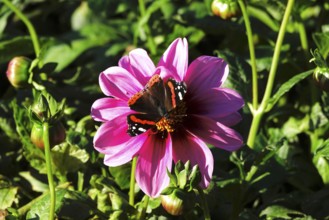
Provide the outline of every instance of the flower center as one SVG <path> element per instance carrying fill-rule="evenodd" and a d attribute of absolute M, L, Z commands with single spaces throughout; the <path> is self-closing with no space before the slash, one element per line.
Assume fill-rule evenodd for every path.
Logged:
<path fill-rule="evenodd" d="M 127 115 L 128 130 L 127 131 L 130 136 L 136 136 L 145 132 L 149 129 L 156 133 L 161 133 L 162 137 L 165 137 L 167 133 L 174 132 L 177 127 L 181 124 L 186 116 L 186 106 L 183 100 L 187 90 L 184 82 L 178 82 L 171 78 L 164 82 L 159 75 L 154 75 L 147 84 L 144 89 L 137 93 L 129 99 L 128 104 L 130 108 L 139 113 Z"/>

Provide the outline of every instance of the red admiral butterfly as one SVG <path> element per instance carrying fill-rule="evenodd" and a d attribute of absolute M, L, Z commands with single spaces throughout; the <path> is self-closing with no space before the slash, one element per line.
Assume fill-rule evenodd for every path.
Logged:
<path fill-rule="evenodd" d="M 137 93 L 129 99 L 128 104 L 131 109 L 140 113 L 127 115 L 128 128 L 127 133 L 131 136 L 136 136 L 145 132 L 149 129 L 152 129 L 156 132 L 170 132 L 174 131 L 176 125 L 181 122 L 186 115 L 186 108 L 183 99 L 187 91 L 185 82 L 178 82 L 170 77 L 165 83 L 159 75 L 154 75 L 149 81 L 143 90 Z"/>

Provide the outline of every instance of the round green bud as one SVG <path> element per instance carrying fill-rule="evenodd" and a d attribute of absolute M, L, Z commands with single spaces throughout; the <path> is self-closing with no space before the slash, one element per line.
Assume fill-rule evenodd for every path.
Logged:
<path fill-rule="evenodd" d="M 29 71 L 29 70 L 32 60 L 26 57 L 21 56 L 19 57 L 15 57 L 9 62 L 6 74 L 9 81 L 15 88 L 24 88 L 28 87 Z"/>

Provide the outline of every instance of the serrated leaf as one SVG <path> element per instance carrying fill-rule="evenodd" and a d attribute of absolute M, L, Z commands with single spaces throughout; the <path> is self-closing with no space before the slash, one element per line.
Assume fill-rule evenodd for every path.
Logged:
<path fill-rule="evenodd" d="M 294 76 L 283 84 L 281 86 L 278 90 L 270 99 L 267 106 L 266 105 L 266 110 L 267 112 L 271 110 L 279 99 L 285 94 L 293 87 L 299 82 L 307 77 L 313 73 L 313 70 L 309 70 L 309 71 L 304 72 Z"/>
<path fill-rule="evenodd" d="M 37 220 L 49 219 L 50 201 L 50 194 L 48 193 L 33 205 L 30 210 L 27 214 L 26 219 L 29 220 L 34 220 L 39 219 Z M 56 198 L 55 211 L 56 212 L 60 209 L 64 202 L 64 197 L 67 191 L 66 189 L 57 189 L 55 194 Z"/>

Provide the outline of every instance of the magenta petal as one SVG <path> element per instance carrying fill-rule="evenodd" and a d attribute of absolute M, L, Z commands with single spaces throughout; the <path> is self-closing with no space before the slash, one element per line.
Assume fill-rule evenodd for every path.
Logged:
<path fill-rule="evenodd" d="M 213 145 L 216 147 L 224 149 L 229 151 L 233 151 L 238 149 L 242 146 L 243 142 L 242 138 L 240 134 L 234 130 L 220 123 L 209 118 L 195 115 L 191 116 L 186 124 L 188 130 L 196 136 L 200 138 L 205 142 Z"/>
<path fill-rule="evenodd" d="M 128 56 L 125 56 L 121 58 L 119 62 L 119 66 L 125 69 L 129 72 L 133 74 L 135 77 L 142 85 L 146 85 L 146 84 L 153 74 L 155 70 L 155 66 L 153 62 L 150 58 L 145 50 L 141 49 L 135 49 L 130 52 Z"/>
<path fill-rule="evenodd" d="M 112 96 L 122 100 L 126 101 L 132 96 L 136 93 L 143 89 L 143 85 L 141 85 L 139 81 L 130 73 L 126 70 L 120 67 L 110 67 L 104 71 L 100 74 L 99 79 L 100 87 L 104 94 L 108 96 Z"/>
<path fill-rule="evenodd" d="M 169 178 L 167 174 L 167 169 L 171 172 L 172 160 L 172 142 L 169 134 L 167 139 L 161 139 L 156 136 L 158 135 L 150 135 L 144 144 L 140 151 L 136 169 L 136 180 L 143 192 L 151 197 L 155 197 L 159 196 L 161 192 L 164 188 L 168 186 L 169 182 Z"/>
<path fill-rule="evenodd" d="M 202 94 L 210 88 L 218 87 L 221 86 L 226 79 L 229 72 L 228 64 L 222 59 L 216 57 L 206 56 L 200 56 L 191 63 L 187 71 L 186 76 L 184 80 L 186 82 L 188 90 L 196 94 Z"/>
<path fill-rule="evenodd" d="M 136 156 L 147 138 L 147 135 L 143 134 L 144 135 L 140 135 L 137 137 L 133 137 L 128 141 L 122 144 L 112 148 L 109 152 L 112 152 L 108 154 L 105 154 L 104 163 L 105 165 L 113 167 L 122 165 L 132 160 L 132 158 Z"/>
<path fill-rule="evenodd" d="M 224 125 L 229 127 L 232 126 L 233 126 L 240 122 L 242 119 L 241 115 L 237 112 L 234 112 L 234 113 L 227 115 L 224 117 L 217 119 L 218 122 Z"/>
<path fill-rule="evenodd" d="M 236 112 L 243 107 L 244 103 L 243 98 L 235 91 L 231 89 L 223 88 L 213 88 L 206 91 L 202 95 L 195 94 L 188 102 L 189 104 L 190 114 L 195 114 L 209 117 L 215 120 L 219 120 L 224 117 L 233 113 Z"/>
<path fill-rule="evenodd" d="M 210 150 L 204 142 L 198 138 L 186 132 L 186 135 L 176 135 L 173 139 L 173 158 L 176 163 L 179 160 L 184 163 L 189 160 L 192 166 L 198 165 L 202 176 L 201 183 L 201 187 L 207 188 L 211 180 L 213 171 L 214 161 L 213 156 Z"/>
<path fill-rule="evenodd" d="M 167 49 L 160 60 L 158 64 L 158 66 L 163 66 L 167 69 L 172 73 L 172 77 L 176 79 L 176 80 L 183 81 L 184 78 L 187 70 L 188 62 L 188 44 L 186 39 L 184 37 L 183 39 L 179 38 L 174 41 L 171 44 Z"/>
<path fill-rule="evenodd" d="M 97 131 L 94 138 L 94 146 L 97 151 L 106 155 L 105 160 L 105 164 L 109 166 L 117 166 L 125 163 L 131 160 L 134 155 L 136 155 L 139 150 L 147 138 L 146 134 L 135 137 L 131 137 L 127 134 L 127 130 L 128 126 L 126 120 L 126 116 L 120 116 L 116 118 L 101 125 Z"/>
<path fill-rule="evenodd" d="M 133 113 L 132 112 L 128 106 L 126 101 L 120 100 L 113 98 L 103 98 L 96 100 L 93 104 L 91 110 L 91 115 L 95 121 L 105 122 L 106 121 L 112 120 L 117 117 L 121 115 L 127 115 L 131 113 Z"/>

